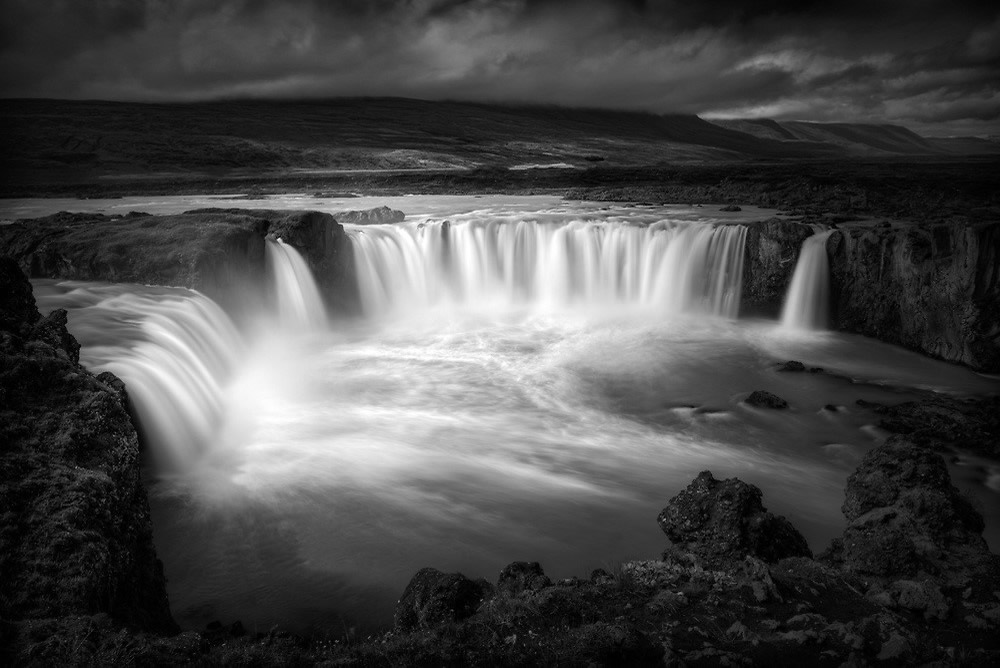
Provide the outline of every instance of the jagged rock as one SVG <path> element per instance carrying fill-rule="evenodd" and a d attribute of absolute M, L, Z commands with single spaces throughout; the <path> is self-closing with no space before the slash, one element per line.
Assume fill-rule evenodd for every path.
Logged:
<path fill-rule="evenodd" d="M 923 613 L 926 619 L 939 619 L 944 620 L 947 616 L 950 609 L 950 605 L 938 586 L 930 582 L 921 582 L 910 580 L 900 580 L 892 583 L 891 588 L 896 597 L 895 601 L 898 606 L 905 609 Z"/>
<path fill-rule="evenodd" d="M 537 591 L 552 584 L 550 579 L 545 575 L 542 568 L 538 562 L 521 562 L 512 562 L 502 570 L 499 577 L 497 588 L 502 591 L 507 591 L 511 593 L 518 593 L 525 590 Z"/>
<path fill-rule="evenodd" d="M 766 562 L 774 562 L 787 557 L 801 556 L 812 557 L 804 537 L 783 517 L 776 516 L 766 510 L 761 503 L 762 493 L 758 488 L 734 478 L 721 481 L 714 478 L 710 471 L 703 471 L 687 488 L 671 499 L 658 517 L 659 526 L 674 544 L 693 553 L 712 566 L 733 562 L 748 555 L 757 557 Z"/>
<path fill-rule="evenodd" d="M 112 390 L 117 394 L 123 405 L 128 405 L 128 400 L 127 389 L 123 381 L 110 371 L 105 371 L 98 374 L 96 379 Z"/>
<path fill-rule="evenodd" d="M 743 210 L 739 205 L 730 204 L 720 208 L 720 211 L 727 212 L 738 212 Z"/>
<path fill-rule="evenodd" d="M 361 225 L 395 223 L 402 222 L 405 218 L 405 214 L 401 211 L 392 209 L 386 206 L 365 210 L 356 210 L 339 212 L 335 214 L 336 220 L 342 224 L 356 224 Z"/>
<path fill-rule="evenodd" d="M 30 335 L 30 338 L 48 343 L 57 349 L 66 353 L 70 361 L 75 364 L 79 362 L 80 345 L 75 338 L 67 329 L 67 311 L 63 309 L 56 309 L 35 324 Z"/>
<path fill-rule="evenodd" d="M 13 275 L 15 268 L 9 260 L 0 263 L 0 276 L 5 284 L 0 292 L 4 328 L 0 335 L 0 477 L 0 619 L 29 623 L 36 619 L 107 614 L 113 621 L 148 630 L 175 630 L 169 611 L 161 562 L 155 556 L 147 497 L 141 481 L 138 439 L 121 394 L 75 362 L 79 346 L 65 328 L 65 311 L 40 320 L 30 293 L 24 294 L 25 277 Z"/>
<path fill-rule="evenodd" d="M 801 362 L 793 360 L 790 360 L 778 366 L 777 371 L 782 372 L 804 372 L 806 369 L 805 365 Z"/>
<path fill-rule="evenodd" d="M 984 528 L 983 518 L 952 484 L 943 460 L 938 454 L 903 441 L 891 440 L 867 454 L 854 474 L 849 477 L 842 511 L 848 521 L 842 540 L 834 544 L 826 557 L 850 571 L 887 577 L 912 576 L 920 570 L 933 574 L 947 572 L 953 577 L 970 569 L 987 567 L 990 560 L 988 548 L 981 534 Z"/>
<path fill-rule="evenodd" d="M 606 570 L 602 568 L 598 568 L 593 570 L 590 577 L 590 581 L 594 584 L 603 585 L 608 584 L 612 584 L 614 580 L 613 576 Z"/>
<path fill-rule="evenodd" d="M 762 390 L 755 390 L 745 399 L 745 403 L 752 406 L 774 409 L 785 409 L 789 407 L 787 401 L 772 393 Z"/>
<path fill-rule="evenodd" d="M 740 314 L 775 317 L 779 315 L 787 288 L 790 283 L 802 242 L 814 233 L 807 224 L 778 218 L 773 218 L 766 221 L 748 225 L 745 243 L 745 260 L 743 274 L 743 285 Z"/>
<path fill-rule="evenodd" d="M 484 597 L 490 592 L 491 586 L 484 580 L 473 581 L 458 573 L 444 573 L 433 568 L 424 568 L 417 572 L 411 580 L 395 607 L 395 625 L 397 629 L 406 630 L 432 627 L 439 624 L 464 619 L 474 614 Z"/>
<path fill-rule="evenodd" d="M 1000 371 L 1000 224 L 951 222 L 930 226 L 905 225 L 897 227 L 851 226 L 837 231 L 830 238 L 831 297 L 838 328 L 870 336 L 988 372 Z"/>
<path fill-rule="evenodd" d="M 0 257 L 0 330 L 9 331 L 19 336 L 25 336 L 41 317 L 37 309 L 32 290 L 32 286 L 14 259 L 7 257 Z"/>
<path fill-rule="evenodd" d="M 960 450 L 996 457 L 1000 454 L 1000 396 L 970 400 L 947 397 L 935 397 L 888 406 L 867 401 L 860 406 L 874 410 L 880 417 L 878 426 L 884 430 L 905 436 L 905 440 L 917 445 L 939 448 L 944 444 Z"/>

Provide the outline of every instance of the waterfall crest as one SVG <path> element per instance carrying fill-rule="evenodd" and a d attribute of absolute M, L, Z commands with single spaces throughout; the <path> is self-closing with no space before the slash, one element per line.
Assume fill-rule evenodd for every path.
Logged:
<path fill-rule="evenodd" d="M 279 241 L 267 241 L 266 251 L 267 273 L 274 299 L 271 313 L 265 313 L 259 337 L 271 344 L 266 355 L 262 355 L 215 302 L 196 291 L 171 288 L 149 288 L 135 292 L 128 285 L 64 284 L 62 296 L 52 305 L 72 310 L 73 328 L 84 347 L 81 354 L 87 365 L 99 370 L 109 370 L 124 380 L 144 433 L 161 471 L 185 471 L 205 453 L 217 450 L 231 435 L 252 427 L 252 404 L 280 381 L 283 370 L 264 378 L 247 378 L 246 368 L 259 359 L 279 367 L 284 343 L 274 349 L 274 336 L 287 343 L 289 333 L 313 332 L 326 325 L 326 313 L 316 284 L 306 263 L 295 249 Z"/>
<path fill-rule="evenodd" d="M 804 240 L 782 311 L 781 322 L 783 327 L 791 329 L 808 330 L 817 330 L 826 329 L 828 325 L 829 297 L 829 263 L 826 250 L 826 241 L 834 230 L 818 231 Z"/>
<path fill-rule="evenodd" d="M 690 312 L 735 317 L 739 307 L 746 228 L 739 226 L 662 222 L 646 226 L 615 222 L 576 221 L 563 224 L 542 223 L 531 220 L 493 219 L 451 223 L 447 221 L 358 226 L 345 225 L 354 250 L 361 301 L 366 315 L 377 315 L 399 310 L 424 308 L 444 302 L 469 305 L 526 306 L 544 310 L 579 305 L 628 304 L 647 306 L 671 313 Z"/>
<path fill-rule="evenodd" d="M 164 299 L 123 294 L 95 305 L 103 317 L 122 319 L 136 323 L 131 332 L 124 333 L 135 343 L 116 346 L 114 350 L 93 352 L 99 355 L 106 354 L 108 358 L 100 367 L 118 375 L 126 384 L 131 402 L 139 417 L 143 432 L 162 468 L 179 471 L 212 445 L 224 419 L 224 388 L 246 350 L 244 340 L 224 311 L 211 300 L 196 291 Z"/>

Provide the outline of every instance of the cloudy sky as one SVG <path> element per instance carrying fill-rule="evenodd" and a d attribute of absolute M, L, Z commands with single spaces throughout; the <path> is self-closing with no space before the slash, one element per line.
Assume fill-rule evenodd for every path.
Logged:
<path fill-rule="evenodd" d="M 0 0 L 0 96 L 164 101 L 241 97 L 316 97 L 376 95 L 596 106 L 718 116 L 903 123 L 925 134 L 1000 134 L 1000 3 L 953 0 L 847 1 L 555 0 Z"/>

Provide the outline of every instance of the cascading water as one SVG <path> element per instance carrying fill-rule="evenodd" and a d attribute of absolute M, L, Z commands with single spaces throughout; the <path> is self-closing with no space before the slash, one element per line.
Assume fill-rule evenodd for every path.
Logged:
<path fill-rule="evenodd" d="M 235 404 L 246 403 L 250 399 L 233 386 L 234 379 L 242 379 L 253 342 L 248 342 L 217 304 L 197 291 L 163 288 L 137 294 L 127 286 L 104 286 L 89 284 L 66 284 L 73 287 L 65 304 L 73 309 L 73 330 L 85 348 L 85 362 L 94 369 L 112 371 L 127 384 L 129 395 L 142 426 L 143 432 L 162 471 L 180 472 L 190 469 L 206 452 L 223 450 L 230 433 L 242 434 L 247 410 L 233 410 Z M 268 241 L 266 251 L 267 270 L 275 299 L 275 314 L 264 314 L 265 334 L 269 331 L 315 331 L 326 322 L 325 309 L 307 264 L 295 249 L 279 241 Z M 278 359 L 274 351 L 262 358 Z M 108 338 L 116 339 L 117 345 L 107 345 Z"/>
<path fill-rule="evenodd" d="M 806 239 L 803 243 L 790 286 L 787 293 L 781 316 L 782 326 L 789 329 L 806 330 L 824 330 L 828 324 L 829 298 L 829 265 L 825 243 L 834 230 L 818 231 Z"/>
<path fill-rule="evenodd" d="M 305 261 L 295 249 L 279 239 L 275 241 L 268 239 L 266 245 L 266 259 L 268 271 L 272 279 L 279 316 L 279 321 L 284 327 L 315 330 L 320 329 L 326 325 L 326 310 L 311 271 Z"/>
<path fill-rule="evenodd" d="M 376 315 L 399 309 L 421 309 L 443 302 L 496 306 L 529 306 L 541 310 L 554 310 L 574 305 L 628 304 L 650 306 L 668 312 L 698 312 L 735 318 L 739 307 L 746 228 L 660 221 L 646 226 L 615 222 L 585 222 L 553 223 L 530 220 L 493 219 L 452 222 L 433 221 L 391 225 L 345 226 L 353 244 L 362 303 L 366 314 Z"/>
<path fill-rule="evenodd" d="M 150 487 L 155 539 L 167 572 L 172 611 L 183 627 L 200 628 L 213 619 L 240 619 L 249 626 L 322 633 L 346 620 L 376 627 L 391 619 L 394 603 L 414 572 L 425 565 L 478 577 L 525 556 L 539 560 L 554 578 L 586 573 L 603 562 L 659 553 L 663 545 L 647 519 L 701 470 L 743 478 L 767 490 L 768 507 L 791 518 L 815 548 L 842 532 L 843 482 L 872 442 L 866 413 L 853 408 L 858 398 L 883 403 L 916 398 L 907 388 L 976 393 L 993 380 L 871 340 L 832 333 L 821 337 L 785 336 L 772 322 L 700 316 L 737 314 L 745 228 L 722 224 L 703 209 L 624 206 L 540 198 L 412 198 L 398 204 L 418 211 L 406 225 L 349 227 L 365 312 L 393 317 L 339 321 L 338 327 L 314 328 L 321 306 L 309 275 L 295 270 L 296 251 L 275 241 L 268 249 L 274 303 L 259 327 L 241 335 L 217 307 L 198 293 L 150 286 L 47 283 L 36 285 L 40 311 L 67 307 L 85 366 L 112 370 L 125 380 L 148 436 L 164 462 Z M 758 387 L 790 399 L 792 412 L 748 410 L 739 400 Z M 776 374 L 774 361 L 796 359 L 863 382 L 842 384 L 829 374 Z M 267 201 L 267 207 L 318 205 L 311 196 L 305 204 Z"/>

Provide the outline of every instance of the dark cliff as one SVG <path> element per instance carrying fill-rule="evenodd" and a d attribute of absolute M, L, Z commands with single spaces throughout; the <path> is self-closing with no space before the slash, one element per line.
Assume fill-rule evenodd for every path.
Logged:
<path fill-rule="evenodd" d="M 830 261 L 831 323 L 834 328 L 875 338 L 948 361 L 962 363 L 982 372 L 1000 372 L 1000 225 L 993 223 L 890 224 L 865 222 L 842 224 L 827 241 L 827 253 Z M 741 315 L 778 317 L 804 240 L 814 233 L 807 223 L 776 218 L 748 225 Z"/>
<path fill-rule="evenodd" d="M 887 225 L 846 227 L 832 235 L 828 246 L 831 262 L 831 298 L 838 328 L 907 347 L 949 361 L 960 362 L 976 369 L 989 372 L 1000 372 L 1000 224 L 943 224 L 896 227 Z"/>
<path fill-rule="evenodd" d="M 305 256 L 327 302 L 334 309 L 350 311 L 357 307 L 357 290 L 350 241 L 337 219 L 331 214 L 312 211 L 284 211 L 211 208 L 195 210 L 175 215 L 151 215 L 136 213 L 115 217 L 98 214 L 59 214 L 0 226 L 0 246 L 31 277 L 152 284 L 193 288 L 205 293 L 235 315 L 258 304 L 266 293 L 265 240 L 281 238 Z M 351 221 L 366 213 L 368 222 L 401 219 L 403 213 L 383 208 L 365 212 L 345 212 Z"/>
<path fill-rule="evenodd" d="M 777 317 L 780 313 L 785 293 L 793 275 L 802 242 L 813 233 L 809 226 L 797 221 L 773 218 L 765 221 L 748 225 L 745 252 L 741 314 L 766 317 Z"/>
<path fill-rule="evenodd" d="M 30 284 L 12 260 L 0 257 L 0 450 L 0 616 L 5 622 L 104 613 L 120 623 L 141 629 L 167 631 L 176 628 L 169 612 L 162 567 L 153 547 L 148 501 L 140 477 L 140 454 L 136 431 L 129 417 L 124 385 L 109 372 L 95 377 L 78 363 L 79 345 L 66 328 L 66 312 L 59 309 L 43 319 L 36 308 Z"/>

